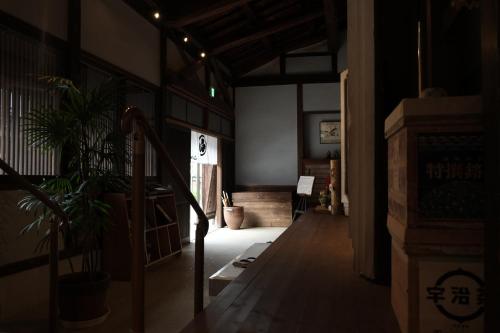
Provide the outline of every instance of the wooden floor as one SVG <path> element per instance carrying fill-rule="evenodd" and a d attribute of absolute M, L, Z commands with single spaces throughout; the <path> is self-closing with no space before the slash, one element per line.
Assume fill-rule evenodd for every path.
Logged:
<path fill-rule="evenodd" d="M 193 332 L 330 332 L 395 333 L 399 331 L 390 303 L 390 288 L 368 282 L 352 272 L 353 253 L 348 233 L 348 220 L 344 217 L 334 217 L 327 215 L 316 215 L 311 213 L 302 217 L 296 222 L 238 278 L 231 284 L 199 315 L 181 332 Z"/>

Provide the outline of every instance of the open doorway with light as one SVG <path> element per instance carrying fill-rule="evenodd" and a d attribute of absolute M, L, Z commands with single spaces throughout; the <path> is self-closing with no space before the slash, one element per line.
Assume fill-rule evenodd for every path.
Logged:
<path fill-rule="evenodd" d="M 191 153 L 190 176 L 190 187 L 191 191 L 209 220 L 209 232 L 216 230 L 218 226 L 216 222 L 217 201 L 220 196 L 217 177 L 218 147 L 218 138 L 202 133 L 191 131 Z M 190 216 L 190 240 L 194 242 L 195 236 L 196 226 L 198 219 L 195 212 L 191 207 Z"/>

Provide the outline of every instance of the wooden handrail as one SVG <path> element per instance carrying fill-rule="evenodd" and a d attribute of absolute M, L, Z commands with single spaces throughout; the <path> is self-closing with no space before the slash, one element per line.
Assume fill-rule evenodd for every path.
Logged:
<path fill-rule="evenodd" d="M 9 165 L 4 161 L 0 158 L 0 168 L 4 170 L 8 175 L 14 178 L 14 182 L 30 193 L 43 203 L 50 209 L 65 223 L 68 221 L 68 216 L 57 203 L 50 199 L 48 195 L 40 190 L 34 185 L 28 181 L 25 177 L 22 176 Z"/>
<path fill-rule="evenodd" d="M 195 315 L 203 310 L 204 250 L 204 238 L 208 231 L 209 226 L 208 219 L 187 185 L 181 173 L 170 156 L 165 146 L 155 131 L 148 123 L 142 111 L 136 107 L 128 107 L 122 116 L 121 123 L 122 131 L 127 134 L 134 133 L 132 196 L 132 276 L 132 332 L 139 333 L 144 333 L 144 221 L 145 217 L 144 206 L 145 197 L 144 188 L 145 179 L 144 154 L 144 137 L 148 138 L 150 143 L 160 156 L 162 161 L 178 186 L 182 194 L 193 208 L 199 218 L 196 226 L 195 247 L 194 310 Z"/>
<path fill-rule="evenodd" d="M 50 240 L 49 263 L 49 325 L 48 329 L 50 333 L 57 332 L 57 320 L 58 312 L 57 293 L 59 256 L 58 233 L 61 226 L 59 220 L 55 219 L 50 221 Z M 69 219 L 67 215 L 59 205 L 55 202 L 45 193 L 29 182 L 26 178 L 22 176 L 4 161 L 0 158 L 0 168 L 4 170 L 6 174 L 14 178 L 14 182 L 30 193 L 52 210 L 57 217 L 62 221 L 62 226 L 67 228 Z"/>
<path fill-rule="evenodd" d="M 182 174 L 176 166 L 164 144 L 162 142 L 155 130 L 149 125 L 143 113 L 139 108 L 133 106 L 127 108 L 122 116 L 122 130 L 127 134 L 131 133 L 133 129 L 133 121 L 143 128 L 145 136 L 148 138 L 151 144 L 164 160 L 162 160 L 170 173 L 173 176 L 174 180 L 179 187 L 183 195 L 195 211 L 196 214 L 203 227 L 203 236 L 206 236 L 209 227 L 208 220 L 203 210 L 191 192 L 182 175 Z"/>

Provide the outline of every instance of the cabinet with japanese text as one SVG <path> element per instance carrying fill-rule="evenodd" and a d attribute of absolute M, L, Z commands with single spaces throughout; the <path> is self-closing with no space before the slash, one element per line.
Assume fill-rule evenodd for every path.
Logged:
<path fill-rule="evenodd" d="M 388 143 L 388 208 L 387 225 L 392 238 L 392 276 L 391 297 L 395 313 L 403 333 L 429 333 L 458 331 L 466 333 L 482 331 L 484 306 L 482 262 L 483 246 L 482 234 L 485 197 L 483 192 L 484 176 L 484 137 L 481 125 L 481 105 L 479 96 L 404 99 L 385 121 L 385 133 Z"/>

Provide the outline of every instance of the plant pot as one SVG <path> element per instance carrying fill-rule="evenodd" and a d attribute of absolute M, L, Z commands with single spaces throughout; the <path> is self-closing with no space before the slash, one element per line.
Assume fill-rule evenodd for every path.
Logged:
<path fill-rule="evenodd" d="M 241 226 L 244 219 L 244 207 L 238 206 L 235 206 L 231 207 L 224 207 L 224 219 L 229 228 L 235 230 L 240 229 Z"/>
<path fill-rule="evenodd" d="M 328 205 L 330 198 L 329 196 L 321 196 L 320 195 L 319 200 L 321 207 L 322 207 L 326 208 Z"/>
<path fill-rule="evenodd" d="M 58 283 L 59 288 L 58 292 L 60 319 L 63 326 L 67 328 L 83 328 L 93 326 L 103 322 L 109 314 L 106 297 L 110 282 L 110 274 L 102 272 L 96 272 L 92 279 L 88 273 L 74 273 L 61 276 Z"/>
<path fill-rule="evenodd" d="M 132 257 L 129 233 L 130 233 L 128 224 L 129 218 L 126 196 L 122 193 L 106 193 L 101 196 L 103 201 L 110 206 L 109 215 L 110 221 L 110 225 L 103 234 L 102 249 L 102 270 L 109 273 L 112 280 L 125 281 L 130 281 L 131 277 L 131 269 L 130 258 Z"/>

